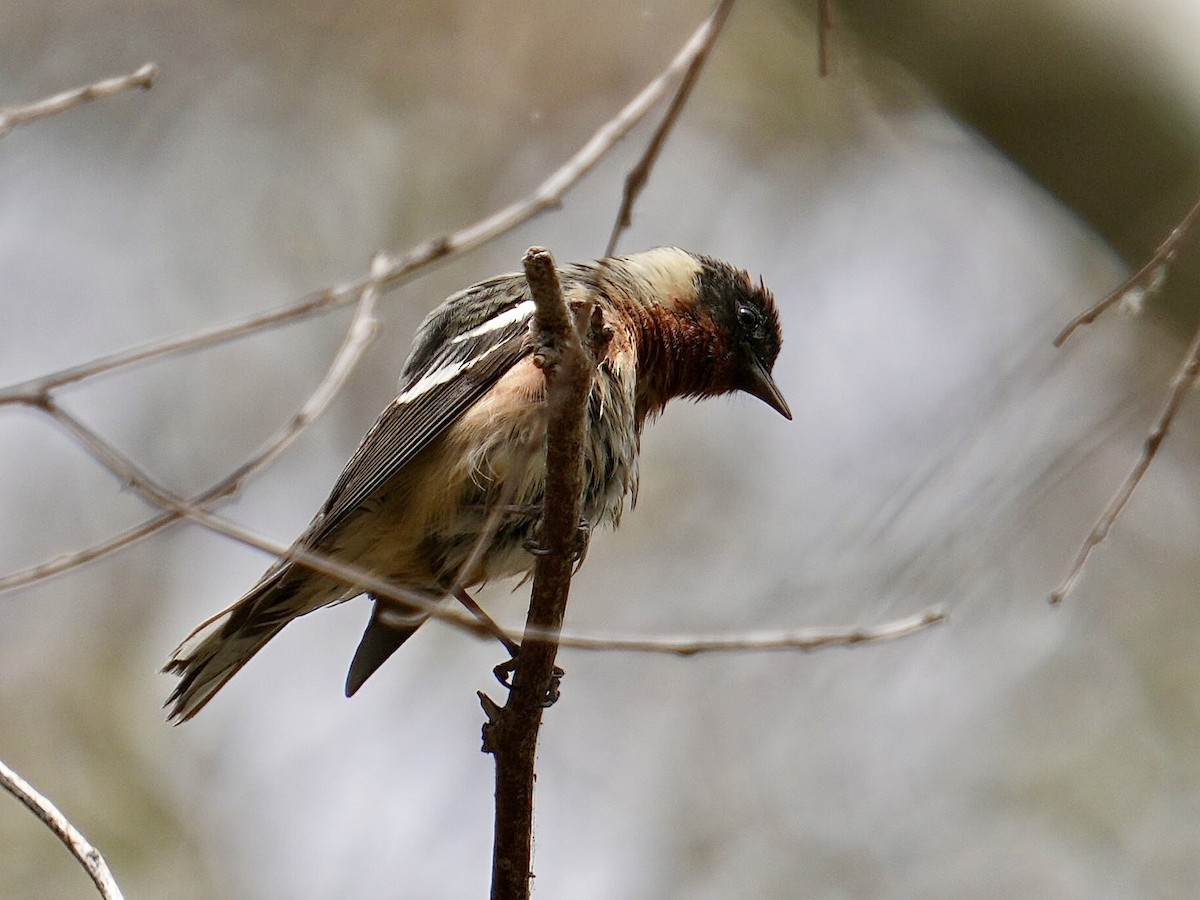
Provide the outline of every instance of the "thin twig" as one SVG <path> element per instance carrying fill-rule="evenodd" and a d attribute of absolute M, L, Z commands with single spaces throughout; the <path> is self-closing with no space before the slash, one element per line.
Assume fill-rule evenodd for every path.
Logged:
<path fill-rule="evenodd" d="M 519 651 L 520 647 L 498 623 L 463 589 L 459 588 L 451 592 L 464 608 L 480 622 L 486 630 L 502 644 L 510 655 L 510 658 L 515 659 Z"/>
<path fill-rule="evenodd" d="M 321 380 L 288 423 L 272 436 L 247 460 L 230 474 L 196 498 L 192 503 L 204 503 L 236 493 L 248 478 L 272 462 L 310 425 L 322 414 L 340 391 L 370 345 L 378 335 L 379 327 L 375 312 L 379 296 L 380 277 L 388 265 L 386 256 L 376 255 L 371 264 L 371 276 L 361 292 L 354 314 L 342 343 Z"/>
<path fill-rule="evenodd" d="M 423 614 L 479 637 L 547 641 L 556 640 L 561 647 L 593 651 L 636 652 L 687 656 L 714 652 L 807 651 L 849 645 L 885 642 L 905 637 L 947 620 L 945 612 L 933 610 L 872 627 L 826 628 L 724 635 L 717 637 L 698 637 L 694 635 L 667 635 L 651 637 L 610 636 L 526 626 L 524 633 L 499 625 L 499 633 L 467 612 L 417 592 L 412 592 L 365 569 L 343 563 L 330 556 L 274 542 L 205 510 L 189 506 L 180 499 L 177 507 L 179 515 L 206 529 L 273 557 L 288 559 L 301 566 L 360 587 L 374 596 L 416 608 Z"/>
<path fill-rule="evenodd" d="M 819 0 L 818 7 L 818 73 L 820 77 L 826 77 L 830 71 L 830 42 L 833 28 L 832 5 L 832 0 Z"/>
<path fill-rule="evenodd" d="M 560 638 L 560 645 L 574 649 L 672 654 L 686 656 L 716 652 L 776 651 L 789 650 L 809 651 L 828 647 L 887 642 L 906 637 L 945 621 L 948 617 L 942 610 L 931 610 L 878 626 L 847 629 L 810 629 L 792 632 L 761 633 L 756 635 L 724 635 L 708 638 L 682 636 L 645 638 L 604 636 L 594 637 L 564 634 Z"/>
<path fill-rule="evenodd" d="M 256 333 L 262 330 L 305 319 L 343 306 L 360 296 L 362 291 L 370 287 L 381 288 L 381 283 L 367 277 L 353 283 L 316 292 L 291 305 L 266 313 L 253 315 L 234 322 L 151 343 L 111 354 L 10 386 L 0 391 L 0 405 L 10 403 L 36 403 L 40 397 L 57 388 L 170 356 L 194 352 Z"/>
<path fill-rule="evenodd" d="M 210 530 L 259 549 L 273 556 L 290 560 L 398 603 L 414 605 L 478 633 L 490 633 L 478 623 L 462 614 L 441 616 L 427 597 L 381 578 L 373 573 L 297 546 L 287 547 L 256 536 L 248 530 L 222 519 L 203 508 L 192 504 L 163 487 L 135 463 L 93 429 L 60 407 L 52 400 L 47 400 L 42 409 L 64 428 L 98 462 L 125 485 L 141 495 L 145 500 L 175 515 L 195 522 Z"/>
<path fill-rule="evenodd" d="M 40 819 L 61 841 L 89 875 L 104 900 L 123 900 L 123 895 L 107 864 L 100 853 L 62 813 L 52 802 L 35 789 L 0 759 L 0 787 L 16 798 Z"/>
<path fill-rule="evenodd" d="M 49 399 L 40 408 L 71 435 L 95 460 L 122 483 L 141 495 L 146 501 L 163 509 L 174 518 L 184 518 L 214 532 L 278 558 L 284 559 L 353 585 L 382 599 L 417 608 L 429 615 L 481 636 L 495 636 L 488 625 L 456 609 L 446 609 L 426 595 L 389 581 L 368 570 L 344 563 L 332 557 L 296 546 L 288 547 L 261 537 L 179 497 L 159 484 L 139 466 L 93 429 Z"/>
<path fill-rule="evenodd" d="M 75 89 L 63 92 L 31 104 L 0 109 L 0 138 L 17 126 L 54 115 L 89 102 L 136 89 L 149 90 L 160 72 L 157 64 L 147 63 L 131 74 L 103 80 Z"/>
<path fill-rule="evenodd" d="M 479 535 L 467 558 L 460 567 L 451 588 L 448 593 L 453 596 L 505 646 L 514 659 L 518 645 L 515 638 L 499 626 L 468 594 L 466 580 L 472 572 L 476 572 L 492 543 L 502 520 L 507 513 L 520 485 L 524 483 L 528 467 L 533 464 L 536 456 L 536 444 L 531 435 L 523 447 L 513 448 L 513 463 L 510 468 L 510 473 L 501 486 L 501 493 L 489 511 Z"/>
<path fill-rule="evenodd" d="M 1145 264 L 1118 287 L 1089 309 L 1074 318 L 1053 340 L 1054 347 L 1061 347 L 1075 330 L 1098 319 L 1106 310 L 1134 290 L 1148 291 L 1160 283 L 1164 269 L 1173 259 L 1180 245 L 1200 220 L 1200 199 L 1199 198 L 1182 220 L 1171 232 Z"/>
<path fill-rule="evenodd" d="M 115 477 L 141 494 L 147 501 L 164 509 L 164 514 L 148 522 L 186 520 L 273 557 L 288 559 L 306 568 L 359 587 L 379 598 L 406 605 L 478 637 L 499 637 L 513 643 L 521 636 L 515 629 L 500 627 L 499 631 L 465 612 L 381 578 L 372 572 L 319 553 L 271 541 L 214 514 L 203 507 L 172 494 L 87 425 L 51 402 L 42 409 L 64 428 Z M 713 652 L 794 650 L 802 651 L 864 643 L 876 643 L 901 638 L 946 619 L 943 612 L 932 610 L 919 615 L 868 628 L 838 628 L 723 635 L 719 637 L 698 637 L 694 635 L 667 635 L 652 637 L 611 636 L 572 632 L 527 625 L 522 637 L 536 641 L 557 640 L 560 646 L 576 649 L 687 655 Z"/>
<path fill-rule="evenodd" d="M 310 425 L 322 414 L 339 391 L 379 331 L 374 315 L 378 297 L 377 287 L 373 283 L 362 291 L 344 339 L 323 377 L 289 422 L 270 438 L 247 460 L 231 473 L 189 501 L 189 505 L 207 505 L 236 493 L 248 478 L 274 460 Z M 42 581 L 130 546 L 181 519 L 181 513 L 166 511 L 105 541 L 73 553 L 59 556 L 35 565 L 0 576 L 0 593 Z M 52 402 L 48 407 L 44 398 L 34 405 L 55 416 L 58 406 Z M 386 263 L 378 257 L 372 263 L 372 273 Z"/>
<path fill-rule="evenodd" d="M 139 466 L 93 429 L 60 407 L 51 399 L 41 408 L 59 424 L 102 466 L 124 484 L 142 496 L 146 501 L 163 509 L 176 518 L 185 518 L 210 530 L 275 557 L 287 559 L 395 602 L 416 606 L 436 617 L 446 619 L 475 633 L 490 634 L 483 626 L 456 610 L 448 612 L 441 611 L 426 596 L 394 584 L 366 570 L 343 563 L 333 558 L 295 546 L 288 547 L 258 536 L 249 531 L 179 497 L 159 484 Z"/>
<path fill-rule="evenodd" d="M 101 559 L 135 544 L 179 520 L 180 516 L 173 513 L 162 513 L 108 539 L 76 551 L 57 555 L 25 568 L 11 571 L 0 577 L 0 594 L 47 580 L 96 560 Z"/>
<path fill-rule="evenodd" d="M 1092 550 L 1105 540 L 1112 526 L 1123 510 L 1154 459 L 1189 390 L 1195 385 L 1200 371 L 1200 328 L 1198 328 L 1183 360 L 1173 379 L 1165 404 L 1143 445 L 1139 458 L 1084 542 L 1068 575 L 1048 599 L 1053 604 L 1060 603 L 1075 585 Z"/>
<path fill-rule="evenodd" d="M 621 204 L 604 255 L 608 257 L 613 255 L 621 233 L 632 224 L 632 208 L 645 185 L 669 134 L 679 117 L 722 29 L 732 8 L 734 0 L 721 0 L 698 32 L 699 46 L 686 68 L 666 113 L 651 139 L 639 161 L 626 176 Z"/>

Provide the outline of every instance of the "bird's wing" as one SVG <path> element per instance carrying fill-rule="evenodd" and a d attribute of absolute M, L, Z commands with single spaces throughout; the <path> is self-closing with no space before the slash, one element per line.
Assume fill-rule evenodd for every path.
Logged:
<path fill-rule="evenodd" d="M 338 526 L 350 513 L 385 484 L 478 400 L 506 371 L 532 351 L 527 336 L 533 307 L 523 275 L 495 277 L 451 297 L 428 316 L 420 327 L 399 384 L 398 395 L 370 429 L 346 467 L 310 529 L 309 540 L 319 540 Z"/>

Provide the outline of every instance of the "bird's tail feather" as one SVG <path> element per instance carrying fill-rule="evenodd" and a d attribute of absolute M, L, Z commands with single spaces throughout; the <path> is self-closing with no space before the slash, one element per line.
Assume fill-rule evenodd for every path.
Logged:
<path fill-rule="evenodd" d="M 372 614 L 350 666 L 345 686 L 345 696 L 352 697 L 370 676 L 415 632 L 426 619 L 426 615 L 413 613 L 411 624 L 388 623 L 385 619 L 386 607 L 376 599 Z M 437 595 L 431 595 L 431 601 Z"/>
<path fill-rule="evenodd" d="M 162 671 L 181 678 L 164 705 L 171 707 L 168 719 L 177 724 L 192 718 L 231 677 L 235 674 L 293 618 L 316 607 L 303 603 L 297 581 L 287 577 L 287 570 L 276 570 L 236 603 L 202 623 L 175 650 Z"/>

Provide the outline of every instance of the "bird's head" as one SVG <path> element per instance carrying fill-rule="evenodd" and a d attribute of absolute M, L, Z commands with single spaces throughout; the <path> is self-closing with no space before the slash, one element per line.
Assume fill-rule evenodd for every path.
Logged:
<path fill-rule="evenodd" d="M 718 328 L 725 357 L 717 366 L 720 377 L 716 386 L 724 391 L 742 391 L 758 398 L 789 420 L 793 417 L 771 373 L 782 344 L 781 328 L 774 299 L 760 278 L 756 284 L 747 272 L 710 257 L 698 256 L 696 308 L 701 315 L 709 315 Z"/>
<path fill-rule="evenodd" d="M 605 273 L 608 299 L 634 321 L 639 365 L 639 418 L 658 413 L 671 397 L 708 397 L 741 391 L 760 399 L 790 420 L 791 412 L 771 374 L 783 340 L 775 302 L 761 280 L 754 282 L 748 273 L 720 260 L 672 247 L 662 247 L 596 264 Z"/>

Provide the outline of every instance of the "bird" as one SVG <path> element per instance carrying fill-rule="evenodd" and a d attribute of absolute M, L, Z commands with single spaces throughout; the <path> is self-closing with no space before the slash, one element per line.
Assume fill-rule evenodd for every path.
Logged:
<path fill-rule="evenodd" d="M 546 374 L 536 355 L 533 300 L 523 273 L 490 278 L 452 295 L 428 314 L 418 328 L 394 398 L 361 441 L 325 502 L 292 547 L 359 568 L 434 603 L 451 595 L 474 607 L 467 591 L 488 581 L 532 573 L 546 472 L 544 463 Z M 738 392 L 755 396 L 790 421 L 792 414 L 772 374 L 783 341 L 777 306 L 763 281 L 722 260 L 674 247 L 658 247 L 645 252 L 556 267 L 566 300 L 593 301 L 611 338 L 597 364 L 587 397 L 582 514 L 587 526 L 619 524 L 626 501 L 636 504 L 642 429 L 675 397 L 699 399 Z M 165 704 L 176 724 L 192 718 L 232 676 L 293 619 L 366 593 L 373 600 L 372 613 L 349 669 L 344 692 L 348 698 L 419 628 L 429 610 L 382 600 L 360 586 L 282 557 L 243 597 L 196 628 L 176 649 L 162 670 L 179 678 Z"/>

